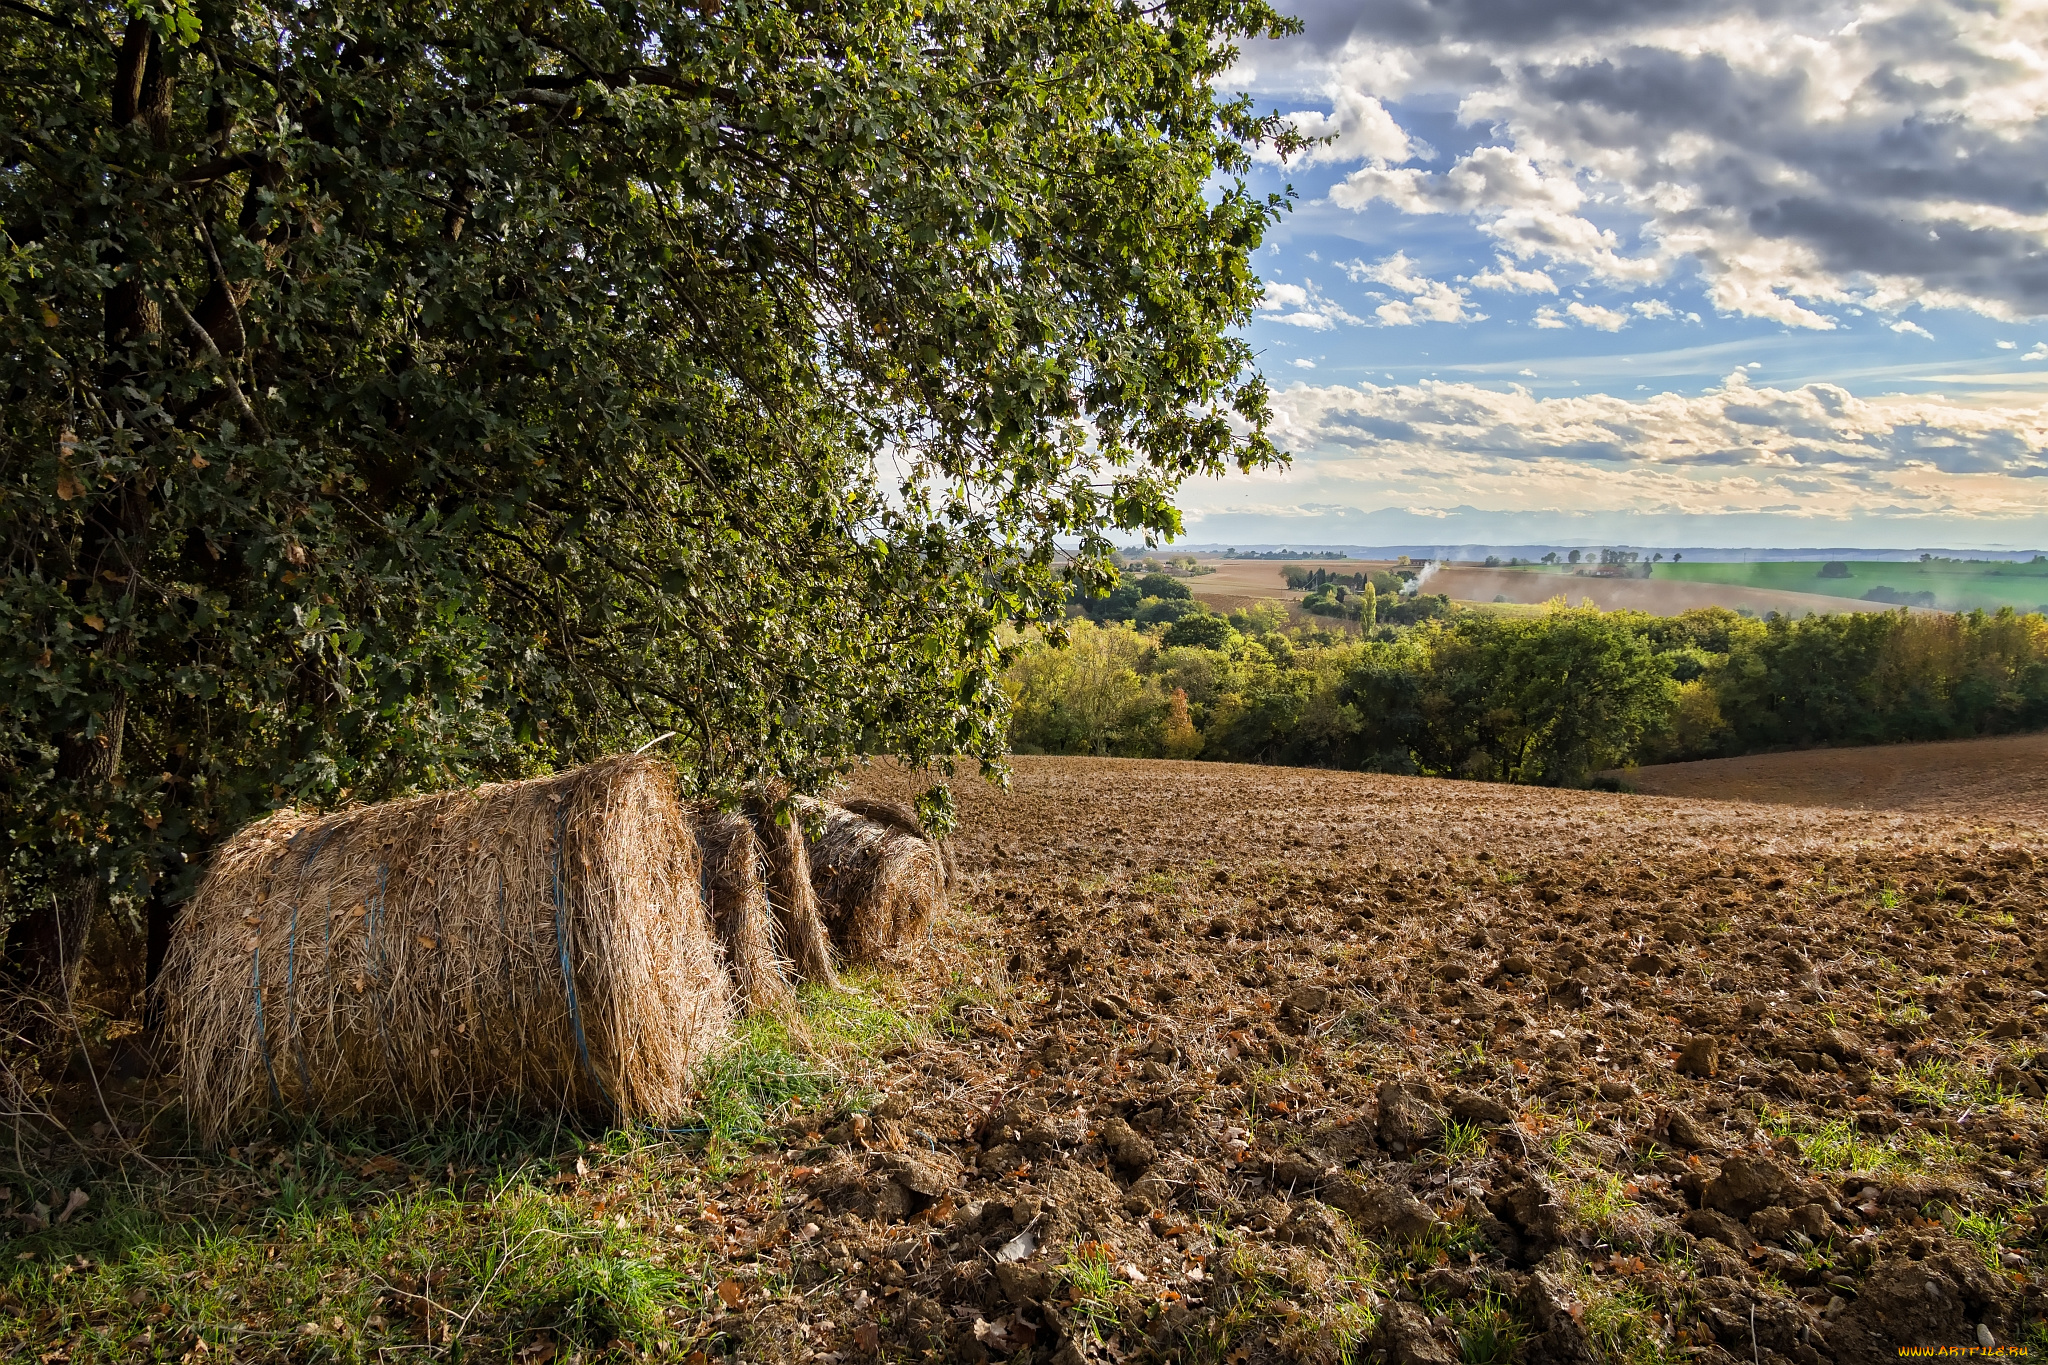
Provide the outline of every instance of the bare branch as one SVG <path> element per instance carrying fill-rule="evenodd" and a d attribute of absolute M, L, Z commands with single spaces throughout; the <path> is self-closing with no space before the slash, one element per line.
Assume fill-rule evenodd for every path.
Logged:
<path fill-rule="evenodd" d="M 248 401 L 225 358 L 211 335 L 188 310 L 174 290 L 166 286 L 164 292 L 181 319 L 209 356 L 229 391 L 232 400 L 245 419 L 260 437 L 267 439 L 268 435 L 266 428 Z"/>

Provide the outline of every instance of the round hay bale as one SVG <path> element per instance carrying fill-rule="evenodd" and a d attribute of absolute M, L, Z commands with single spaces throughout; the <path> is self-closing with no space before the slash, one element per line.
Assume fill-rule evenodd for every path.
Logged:
<path fill-rule="evenodd" d="M 178 921 L 161 988 L 193 1123 L 212 1140 L 272 1106 L 303 1115 L 401 1115 L 428 1121 L 458 1111 L 510 1105 L 664 1120 L 685 1112 L 693 1070 L 721 1040 L 732 1017 L 730 990 L 702 890 L 699 846 L 668 769 L 653 759 L 626 756 L 544 779 L 479 787 L 330 814 L 283 810 L 228 839 Z"/>
<path fill-rule="evenodd" d="M 761 797 L 753 802 L 749 811 L 763 850 L 767 888 L 783 951 L 792 962 L 799 981 L 836 990 L 839 985 L 830 938 L 824 924 L 812 876 L 803 822 L 795 807 L 786 808 L 777 819 L 777 802 Z"/>
<path fill-rule="evenodd" d="M 764 875 L 764 851 L 751 821 L 744 814 L 708 811 L 701 815 L 698 831 L 703 853 L 704 880 L 716 932 L 726 954 L 726 964 L 748 1009 L 783 1013 L 793 1009 L 796 1001 L 778 950 L 776 924 Z"/>
<path fill-rule="evenodd" d="M 907 835 L 927 840 L 936 852 L 940 862 L 944 887 L 949 893 L 955 881 L 955 867 L 949 844 L 944 840 L 930 836 L 912 807 L 880 799 L 855 797 L 841 802 L 842 808 L 873 821 L 887 825 Z"/>
<path fill-rule="evenodd" d="M 809 855 L 822 918 L 842 961 L 865 964 L 879 960 L 891 949 L 922 934 L 947 902 L 947 862 L 938 842 L 927 837 L 913 815 L 902 807 L 876 802 L 862 802 L 863 812 L 827 803 L 808 803 Z"/>

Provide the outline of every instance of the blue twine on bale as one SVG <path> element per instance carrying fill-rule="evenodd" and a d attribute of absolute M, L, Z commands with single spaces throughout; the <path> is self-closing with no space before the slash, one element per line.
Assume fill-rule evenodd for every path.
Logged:
<path fill-rule="evenodd" d="M 254 946 L 252 965 L 252 991 L 254 1006 L 254 1021 L 259 1047 L 274 1104 L 282 1110 L 284 1102 L 277 1082 L 267 1041 L 263 1008 L 260 959 L 260 942 Z"/>
<path fill-rule="evenodd" d="M 565 891 L 562 868 L 567 816 L 567 804 L 558 805 L 555 842 L 552 859 L 552 876 L 558 956 L 574 1037 L 582 1064 L 606 1104 L 616 1113 L 623 1112 L 606 1087 L 591 1058 L 574 982 L 569 942 Z"/>

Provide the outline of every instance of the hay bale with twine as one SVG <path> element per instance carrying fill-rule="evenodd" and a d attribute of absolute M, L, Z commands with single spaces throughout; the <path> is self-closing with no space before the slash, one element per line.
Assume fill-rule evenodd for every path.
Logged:
<path fill-rule="evenodd" d="M 950 863 L 940 842 L 928 836 L 912 811 L 892 803 L 860 800 L 841 805 L 806 803 L 810 845 L 808 852 L 822 917 L 842 961 L 867 964 L 881 959 L 891 949 L 924 933 L 935 916 L 945 910 Z"/>
<path fill-rule="evenodd" d="M 733 1013 L 732 991 L 706 902 L 699 844 L 670 772 L 656 760 L 626 756 L 544 779 L 493 785 L 328 814 L 283 810 L 227 840 L 179 921 L 161 987 L 193 1124 L 214 1139 L 268 1108 L 325 1116 L 403 1115 L 420 1121 L 495 1106 L 602 1112 L 621 1118 L 674 1119 L 687 1110 L 692 1072 L 722 1040 Z"/>
<path fill-rule="evenodd" d="M 801 813 L 792 805 L 785 806 L 778 820 L 778 803 L 764 796 L 752 801 L 749 811 L 762 848 L 765 880 L 780 942 L 800 981 L 836 990 L 839 985 L 830 937 L 824 924 L 813 878 Z"/>
<path fill-rule="evenodd" d="M 787 976 L 789 965 L 780 959 L 776 918 L 771 910 L 763 847 L 752 822 L 743 814 L 709 811 L 699 820 L 698 835 L 703 855 L 704 877 L 712 918 L 739 995 L 749 1009 L 785 1013 L 795 1008 L 795 997 Z"/>

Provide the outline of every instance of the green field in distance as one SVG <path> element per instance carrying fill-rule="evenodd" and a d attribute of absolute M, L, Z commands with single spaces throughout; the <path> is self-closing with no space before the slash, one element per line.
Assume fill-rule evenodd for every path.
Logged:
<path fill-rule="evenodd" d="M 1988 610 L 2010 606 L 2020 611 L 2048 611 L 2048 558 L 2026 563 L 1976 560 L 1885 561 L 1844 561 L 1848 577 L 1823 576 L 1824 563 L 1817 561 L 1658 563 L 1652 572 L 1655 578 L 1830 595 L 1861 601 L 1885 602 L 1887 589 L 1896 604 L 1931 606 L 1949 611 Z"/>

